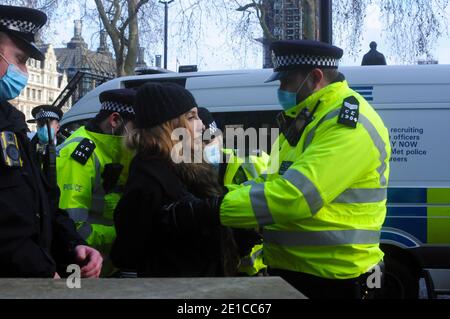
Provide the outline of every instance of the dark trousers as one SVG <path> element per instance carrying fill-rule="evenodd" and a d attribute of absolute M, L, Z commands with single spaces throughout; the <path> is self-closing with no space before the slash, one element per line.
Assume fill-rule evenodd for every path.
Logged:
<path fill-rule="evenodd" d="M 303 273 L 277 269 L 269 269 L 269 275 L 281 277 L 291 285 L 302 293 L 307 297 L 311 299 L 374 299 L 375 295 L 375 289 L 369 289 L 367 286 L 367 280 L 371 273 L 364 274 L 357 278 L 344 280 L 326 279 Z"/>

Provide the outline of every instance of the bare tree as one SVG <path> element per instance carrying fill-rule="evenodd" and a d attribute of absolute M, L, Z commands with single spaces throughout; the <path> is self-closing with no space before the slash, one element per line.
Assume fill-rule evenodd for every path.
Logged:
<path fill-rule="evenodd" d="M 111 40 L 113 49 L 115 54 L 117 75 L 120 76 L 134 74 L 134 70 L 136 66 L 140 41 L 139 20 L 141 20 L 144 26 L 149 27 L 145 20 L 147 13 L 154 13 L 156 10 L 154 1 L 146 0 L 95 0 L 96 7 L 101 21 Z"/>
<path fill-rule="evenodd" d="M 142 44 L 150 46 L 160 41 L 161 27 L 161 9 L 157 5 L 157 0 L 94 0 L 95 8 L 89 7 L 89 2 L 85 0 L 79 4 L 83 9 L 83 19 L 88 19 L 92 23 L 97 25 L 99 31 L 102 29 L 106 30 L 111 41 L 116 61 L 116 71 L 118 76 L 129 75 L 134 74 L 139 50 L 139 45 Z M 58 10 L 64 8 L 62 14 L 66 20 L 70 14 L 69 9 L 70 0 L 4 0 L 2 3 L 13 5 L 32 7 L 46 12 L 49 17 L 49 24 L 52 16 L 57 14 Z"/>
<path fill-rule="evenodd" d="M 384 26 L 383 33 L 389 44 L 391 53 L 401 57 L 402 61 L 410 63 L 425 55 L 429 57 L 439 38 L 447 33 L 448 23 L 445 11 L 449 4 L 450 0 L 410 0 L 406 1 L 390 0 L 333 0 L 334 36 L 338 43 L 353 50 L 346 53 L 353 56 L 358 56 L 363 38 L 365 21 L 368 8 L 373 4 L 380 8 L 382 22 Z M 235 3 L 235 9 L 243 14 L 238 24 L 242 34 L 252 29 L 255 24 L 259 24 L 259 28 L 263 35 L 265 46 L 269 42 L 281 37 L 274 34 L 272 17 L 269 11 L 273 9 L 275 2 L 283 4 L 296 2 L 303 11 L 303 39 L 320 39 L 318 14 L 320 9 L 319 0 L 230 0 L 229 3 Z"/>

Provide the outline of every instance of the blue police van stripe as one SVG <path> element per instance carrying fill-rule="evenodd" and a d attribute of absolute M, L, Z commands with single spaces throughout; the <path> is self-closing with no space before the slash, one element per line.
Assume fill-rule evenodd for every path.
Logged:
<path fill-rule="evenodd" d="M 427 188 L 388 188 L 388 204 L 427 204 Z"/>
<path fill-rule="evenodd" d="M 383 227 L 387 227 L 399 229 L 412 235 L 423 243 L 427 242 L 428 233 L 427 224 L 427 207 L 389 207 L 388 205 L 387 212 L 387 216 Z"/>
<path fill-rule="evenodd" d="M 349 87 L 358 93 L 362 96 L 368 101 L 373 101 L 373 86 L 358 86 L 354 87 Z"/>

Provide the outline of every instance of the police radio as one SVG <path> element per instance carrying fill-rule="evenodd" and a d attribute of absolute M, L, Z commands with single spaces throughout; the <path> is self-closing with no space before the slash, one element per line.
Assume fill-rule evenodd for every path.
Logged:
<path fill-rule="evenodd" d="M 23 167 L 23 162 L 20 155 L 19 147 L 17 138 L 14 132 L 7 131 L 0 132 L 1 152 L 3 162 L 6 166 L 11 167 Z"/>
<path fill-rule="evenodd" d="M 284 111 L 277 116 L 277 121 L 280 128 L 290 146 L 295 147 L 300 140 L 306 127 L 315 119 L 314 115 L 321 101 L 319 100 L 311 113 L 307 108 L 302 109 L 296 118 L 287 120 L 284 115 Z"/>

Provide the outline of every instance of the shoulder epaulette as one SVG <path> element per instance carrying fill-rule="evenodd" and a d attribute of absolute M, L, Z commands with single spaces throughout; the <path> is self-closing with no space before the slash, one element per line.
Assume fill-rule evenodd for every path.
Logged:
<path fill-rule="evenodd" d="M 352 128 L 356 128 L 359 120 L 359 109 L 360 103 L 355 96 L 351 96 L 344 99 L 338 119 L 338 123 Z"/>
<path fill-rule="evenodd" d="M 75 149 L 71 155 L 72 158 L 78 162 L 84 165 L 85 165 L 88 160 L 94 151 L 96 147 L 95 143 L 91 140 L 87 138 L 84 138 L 78 145 Z"/>

